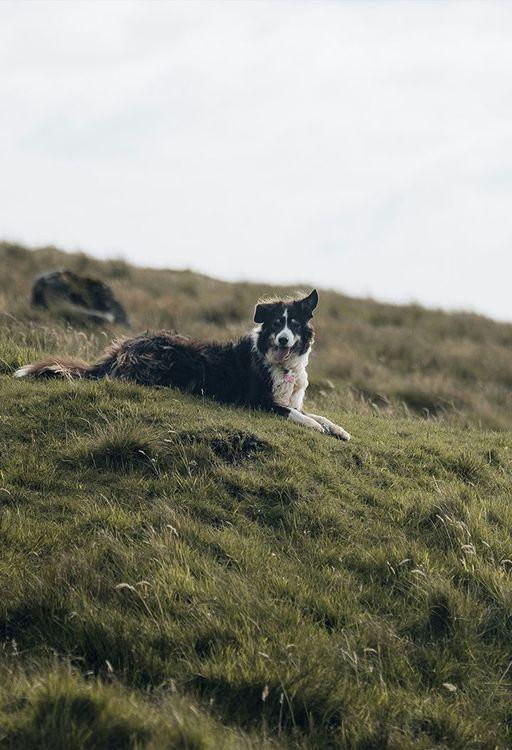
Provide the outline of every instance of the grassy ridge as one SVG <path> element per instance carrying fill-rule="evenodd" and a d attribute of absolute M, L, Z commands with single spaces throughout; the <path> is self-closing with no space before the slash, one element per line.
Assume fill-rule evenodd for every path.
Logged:
<path fill-rule="evenodd" d="M 377 412 L 393 416 L 418 416 L 498 429 L 512 426 L 512 324 L 497 323 L 482 316 L 467 313 L 449 314 L 416 306 L 398 306 L 349 298 L 333 292 L 323 291 L 315 317 L 317 341 L 311 362 L 312 388 L 329 409 L 334 401 L 338 408 L 364 414 Z M 0 300 L 0 315 L 4 328 L 13 330 L 13 341 L 48 352 L 93 357 L 102 349 L 113 330 L 105 334 L 89 329 L 88 334 L 58 324 L 55 319 L 29 309 L 27 299 L 32 278 L 42 271 L 62 267 L 99 276 L 110 283 L 130 315 L 133 332 L 154 328 L 171 328 L 198 338 L 233 338 L 248 330 L 255 301 L 263 293 L 291 290 L 253 284 L 230 284 L 191 273 L 135 268 L 121 261 L 100 262 L 81 254 L 67 255 L 51 247 L 32 252 L 23 247 L 0 243 Z M 70 319 L 71 325 L 83 330 L 83 321 Z M 24 324 L 18 327 L 9 315 L 21 320 Z"/>
<path fill-rule="evenodd" d="M 511 433 L 467 426 L 483 418 L 470 411 L 440 410 L 435 419 L 414 417 L 399 401 L 374 407 L 364 398 L 344 395 L 342 378 L 329 382 L 328 365 L 316 356 L 311 403 L 353 432 L 354 441 L 346 446 L 268 416 L 215 406 L 183 395 L 112 382 L 18 382 L 11 377 L 12 368 L 45 351 L 96 355 L 106 335 L 32 314 L 18 291 L 39 262 L 63 265 L 55 250 L 36 254 L 9 249 L 11 284 L 2 281 L 7 314 L 0 340 L 2 406 L 0 410 L 0 643 L 0 748 L 98 748 L 328 748 L 358 750 L 389 748 L 507 748 L 511 744 L 510 671 L 511 573 Z M 159 284 L 173 284 L 167 306 L 189 323 L 185 330 L 225 336 L 243 326 L 217 317 L 236 299 L 250 309 L 256 288 L 224 285 L 186 273 L 139 271 L 114 263 L 106 266 L 138 323 L 155 326 L 158 306 L 166 297 Z M 508 327 L 470 316 L 454 316 L 455 329 L 463 319 L 487 328 L 495 346 L 505 348 Z M 342 308 L 364 304 L 325 294 Z M 423 312 L 444 326 L 449 331 L 450 316 Z M 196 306 L 182 302 L 197 286 Z M 139 309 L 129 301 L 148 294 Z M 320 333 L 329 321 L 318 317 Z M 336 354 L 325 343 L 327 360 Z M 96 264 L 74 257 L 73 264 Z"/>

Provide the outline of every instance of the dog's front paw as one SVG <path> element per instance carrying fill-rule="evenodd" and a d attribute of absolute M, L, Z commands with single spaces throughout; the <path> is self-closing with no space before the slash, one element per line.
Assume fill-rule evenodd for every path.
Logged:
<path fill-rule="evenodd" d="M 349 441 L 351 439 L 351 435 L 348 432 L 338 425 L 333 424 L 330 426 L 329 433 L 337 439 L 345 441 Z"/>
<path fill-rule="evenodd" d="M 329 431 L 324 425 L 313 419 L 309 419 L 306 426 L 319 432 L 323 434 L 329 434 Z"/>

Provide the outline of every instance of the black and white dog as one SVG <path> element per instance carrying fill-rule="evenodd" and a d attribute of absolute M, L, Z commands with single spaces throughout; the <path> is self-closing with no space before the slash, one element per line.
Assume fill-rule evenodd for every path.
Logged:
<path fill-rule="evenodd" d="M 254 317 L 256 328 L 236 342 L 222 343 L 196 342 L 171 332 L 164 331 L 153 334 L 143 334 L 134 338 L 114 341 L 97 363 L 90 365 L 79 360 L 67 359 L 51 359 L 22 367 L 16 373 L 17 377 L 111 378 L 132 381 L 142 385 L 174 387 L 196 395 L 209 397 L 221 403 L 251 407 L 275 413 L 307 427 L 343 440 L 350 440 L 350 435 L 346 431 L 324 417 L 303 412 L 303 402 L 308 383 L 307 365 L 314 338 L 314 332 L 310 321 L 318 302 L 318 293 L 314 289 L 309 296 L 301 299 L 263 299 L 256 305 Z"/>

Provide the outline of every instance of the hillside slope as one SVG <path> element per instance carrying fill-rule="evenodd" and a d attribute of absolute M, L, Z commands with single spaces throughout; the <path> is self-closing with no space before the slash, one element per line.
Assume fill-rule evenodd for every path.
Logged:
<path fill-rule="evenodd" d="M 372 406 L 368 396 L 345 395 L 344 375 L 332 376 L 345 350 L 354 367 L 369 368 L 380 329 L 370 322 L 370 311 L 395 316 L 394 335 L 404 337 L 414 314 L 419 322 L 409 335 L 417 343 L 419 330 L 429 331 L 431 357 L 437 357 L 433 340 L 456 342 L 459 329 L 479 352 L 499 350 L 506 362 L 509 328 L 475 316 L 452 316 L 322 295 L 326 311 L 316 319 L 323 345 L 314 362 L 312 402 L 352 432 L 353 442 L 342 444 L 266 415 L 225 408 L 176 393 L 112 382 L 21 382 L 12 378 L 12 368 L 46 351 L 94 356 L 112 332 L 79 328 L 30 311 L 25 301 L 31 274 L 65 262 L 54 249 L 34 253 L 4 245 L 1 295 L 4 325 L 0 334 L 0 535 L 0 747 L 22 750 L 210 748 L 325 748 L 367 750 L 385 748 L 508 748 L 512 739 L 510 644 L 512 613 L 511 434 L 505 406 L 500 414 L 492 394 L 508 398 L 504 383 L 479 381 L 478 395 L 462 409 L 442 407 L 433 418 L 420 418 L 398 402 Z M 194 334 L 230 335 L 241 329 L 259 288 L 247 285 L 228 285 L 186 273 L 135 270 L 120 263 L 100 264 L 75 255 L 64 263 L 110 278 L 138 326 L 173 325 Z M 334 338 L 363 318 L 367 339 L 362 349 Z M 456 390 L 461 382 L 472 394 L 471 381 L 447 369 L 436 376 Z M 389 382 L 400 376 L 387 364 L 380 372 Z M 470 425 L 483 421 L 502 428 L 496 432 Z M 428 372 L 417 371 L 427 394 Z M 339 328 L 328 330 L 339 308 Z"/>
<path fill-rule="evenodd" d="M 322 291 L 315 319 L 317 340 L 310 367 L 313 393 L 329 409 L 333 403 L 337 408 L 366 413 L 448 419 L 453 422 L 500 429 L 512 427 L 512 324 L 498 323 L 482 316 L 467 313 L 449 314 L 416 306 L 398 306 L 351 298 L 332 292 Z M 90 329 L 84 334 L 62 326 L 52 317 L 30 309 L 27 302 L 32 279 L 41 272 L 60 267 L 98 276 L 109 283 L 129 313 L 133 332 L 154 328 L 176 329 L 193 337 L 225 339 L 235 337 L 249 329 L 255 302 L 263 293 L 291 291 L 287 288 L 248 284 L 230 284 L 188 272 L 134 268 L 121 261 L 100 262 L 81 254 L 65 254 L 53 248 L 43 248 L 34 252 L 19 246 L 0 243 L 0 321 L 13 332 L 13 340 L 48 352 L 93 357 L 102 349 L 113 330 L 104 333 Z M 23 321 L 20 328 L 13 318 Z"/>

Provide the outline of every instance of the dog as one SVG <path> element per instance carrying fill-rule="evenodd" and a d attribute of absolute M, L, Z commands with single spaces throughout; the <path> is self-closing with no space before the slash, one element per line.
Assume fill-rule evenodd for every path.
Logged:
<path fill-rule="evenodd" d="M 273 413 L 309 428 L 345 441 L 350 439 L 349 433 L 323 416 L 308 413 L 303 410 L 304 397 L 308 385 L 307 366 L 314 338 L 311 320 L 318 303 L 318 292 L 314 289 L 308 296 L 297 299 L 289 298 L 282 299 L 270 298 L 260 300 L 254 310 L 254 329 L 236 342 L 222 343 L 192 341 L 173 332 L 146 333 L 130 339 L 120 339 L 113 342 L 98 361 L 91 365 L 79 360 L 61 358 L 51 359 L 22 367 L 14 373 L 18 377 L 89 379 L 109 378 L 135 382 L 142 385 L 173 387 L 192 394 L 213 399 L 220 403 L 253 408 Z"/>

